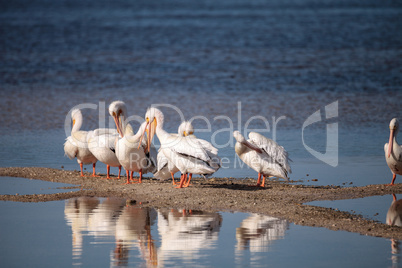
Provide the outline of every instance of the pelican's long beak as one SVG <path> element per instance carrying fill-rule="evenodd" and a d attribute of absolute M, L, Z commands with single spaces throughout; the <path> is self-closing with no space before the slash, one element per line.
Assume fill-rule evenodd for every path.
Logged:
<path fill-rule="evenodd" d="M 258 147 L 245 140 L 245 141 L 241 143 L 243 144 L 253 150 L 254 150 L 259 153 L 262 153 L 262 150 Z"/>
<path fill-rule="evenodd" d="M 155 134 L 156 130 L 157 122 L 155 119 L 150 123 L 149 122 L 149 127 L 147 131 L 148 140 L 147 144 L 147 148 L 146 153 L 149 152 L 150 152 L 151 143 Z"/>
<path fill-rule="evenodd" d="M 145 134 L 146 131 L 147 133 L 147 127 L 149 123 L 148 121 L 147 123 L 142 134 L 140 138 L 139 144 L 137 149 L 139 149 L 141 147 L 143 138 Z"/>
<path fill-rule="evenodd" d="M 393 146 L 394 131 L 395 130 L 390 128 L 390 136 L 389 140 L 388 147 L 387 157 L 389 158 L 391 154 Z"/>
<path fill-rule="evenodd" d="M 123 137 L 124 135 L 123 131 L 122 130 L 122 126 L 121 117 L 118 117 L 118 116 L 114 114 L 113 117 L 114 121 L 116 125 L 117 130 L 120 136 Z"/>

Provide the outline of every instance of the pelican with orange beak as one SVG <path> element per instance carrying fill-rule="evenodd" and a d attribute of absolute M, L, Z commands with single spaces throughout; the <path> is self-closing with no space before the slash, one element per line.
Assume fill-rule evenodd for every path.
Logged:
<path fill-rule="evenodd" d="M 389 129 L 390 127 L 390 132 L 389 143 L 385 143 L 384 148 L 386 161 L 390 169 L 393 174 L 392 182 L 388 185 L 394 185 L 394 182 L 396 178 L 396 175 L 402 175 L 402 146 L 397 143 L 396 137 L 398 133 L 399 129 L 399 122 L 397 118 L 393 118 L 390 122 Z"/>
<path fill-rule="evenodd" d="M 155 162 L 156 156 L 156 150 L 150 146 L 148 153 L 144 153 L 147 147 L 147 141 L 142 138 L 147 129 L 146 128 L 146 122 L 143 122 L 135 135 L 130 124 L 124 120 L 126 111 L 126 104 L 122 101 L 114 101 L 109 107 L 109 113 L 114 119 L 118 131 L 120 135 L 115 142 L 115 154 L 121 166 L 126 170 L 127 176 L 127 180 L 126 184 L 130 184 L 133 179 L 133 173 L 138 171 L 139 175 L 138 183 L 142 183 L 142 175 L 151 172 L 156 172 L 156 166 Z M 151 158 L 150 152 L 152 154 Z"/>
<path fill-rule="evenodd" d="M 117 127 L 117 131 L 111 132 L 101 133 L 92 137 L 89 141 L 89 149 L 94 156 L 102 163 L 106 164 L 107 168 L 107 175 L 106 179 L 111 179 L 110 174 L 110 167 L 118 167 L 119 169 L 118 179 L 120 179 L 121 170 L 121 166 L 119 161 L 116 156 L 115 151 L 115 142 L 117 138 L 121 135 L 122 127 L 122 122 L 124 122 L 125 115 L 126 113 L 125 109 L 120 109 L 116 114 L 112 115 Z M 109 107 L 110 110 L 113 103 Z"/>
<path fill-rule="evenodd" d="M 164 115 L 159 109 L 152 107 L 147 110 L 145 117 L 148 128 L 148 146 L 156 133 L 161 145 L 160 149 L 168 160 L 172 162 L 177 167 L 181 173 L 180 185 L 176 188 L 182 188 L 187 178 L 187 174 L 191 173 L 194 174 L 209 175 L 215 172 L 218 169 L 210 164 L 212 160 L 203 146 L 200 146 L 196 139 L 192 139 L 190 144 L 190 137 L 185 137 L 170 134 L 163 129 L 164 119 Z"/>

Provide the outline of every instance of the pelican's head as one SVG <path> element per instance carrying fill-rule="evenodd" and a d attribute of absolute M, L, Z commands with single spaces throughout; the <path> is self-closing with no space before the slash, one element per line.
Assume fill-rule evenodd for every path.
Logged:
<path fill-rule="evenodd" d="M 392 150 L 394 137 L 396 136 L 399 130 L 399 122 L 397 118 L 393 118 L 390 122 L 389 129 L 390 127 L 390 136 L 389 140 L 388 147 L 387 157 L 389 158 L 391 154 Z"/>
<path fill-rule="evenodd" d="M 178 134 L 181 136 L 186 136 L 193 135 L 194 133 L 194 129 L 190 121 L 183 121 L 180 125 L 178 129 Z"/>
<path fill-rule="evenodd" d="M 124 135 L 124 124 L 126 113 L 126 106 L 124 102 L 122 101 L 113 101 L 109 106 L 109 113 L 113 118 L 115 122 L 117 130 L 121 137 L 125 136 Z"/>
<path fill-rule="evenodd" d="M 146 126 L 146 130 L 148 137 L 147 147 L 145 153 L 149 152 L 152 140 L 155 134 L 157 126 L 161 127 L 163 126 L 164 116 L 162 112 L 158 109 L 154 107 L 149 107 L 145 115 Z"/>
<path fill-rule="evenodd" d="M 391 129 L 389 130 L 394 130 L 395 132 L 399 130 L 399 122 L 397 118 L 393 118 L 390 122 L 389 128 Z"/>
<path fill-rule="evenodd" d="M 238 131 L 234 131 L 233 134 L 233 135 L 237 142 L 248 147 L 249 148 L 259 153 L 262 153 L 261 149 L 255 145 L 247 141 L 242 134 Z"/>
<path fill-rule="evenodd" d="M 246 141 L 243 135 L 238 131 L 234 131 L 233 133 L 233 137 L 235 138 L 237 142 L 242 143 L 244 143 Z"/>
<path fill-rule="evenodd" d="M 83 117 L 80 109 L 74 109 L 71 111 L 72 125 L 72 129 L 76 131 L 80 129 L 82 124 Z"/>

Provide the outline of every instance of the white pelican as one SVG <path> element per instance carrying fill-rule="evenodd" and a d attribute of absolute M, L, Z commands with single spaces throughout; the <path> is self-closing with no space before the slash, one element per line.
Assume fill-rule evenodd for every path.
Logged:
<path fill-rule="evenodd" d="M 218 155 L 218 149 L 215 148 L 210 142 L 200 139 L 196 138 L 196 136 L 192 133 L 194 133 L 194 129 L 192 125 L 189 121 L 186 121 L 182 123 L 181 128 L 179 126 L 179 133 L 182 133 L 183 136 L 188 138 L 186 138 L 190 145 L 191 146 L 199 147 L 200 146 L 203 148 L 210 158 L 209 164 L 216 170 L 218 170 L 221 166 L 221 160 L 219 156 Z M 190 183 L 192 177 L 192 173 L 190 173 L 189 176 L 188 180 L 185 185 L 185 187 L 188 187 Z"/>
<path fill-rule="evenodd" d="M 393 201 L 387 213 L 386 218 L 386 222 L 388 225 L 395 226 L 401 226 L 402 228 L 402 199 L 397 201 L 395 193 L 394 195 L 393 193 Z"/>
<path fill-rule="evenodd" d="M 170 161 L 177 167 L 182 174 L 180 184 L 177 188 L 182 188 L 188 173 L 206 175 L 214 173 L 219 167 L 217 168 L 213 159 L 211 159 L 203 145 L 196 138 L 190 137 L 180 137 L 168 133 L 163 129 L 164 119 L 164 115 L 159 109 L 152 107 L 147 110 L 145 117 L 148 126 L 149 124 L 148 139 L 148 148 L 155 133 L 156 133 L 161 145 L 161 150 L 168 159 Z"/>
<path fill-rule="evenodd" d="M 158 166 L 158 172 L 154 174 L 154 177 L 158 179 L 163 180 L 168 179 L 171 175 L 173 185 L 177 185 L 176 184 L 174 180 L 174 174 L 180 170 L 175 166 L 173 162 L 168 160 L 160 148 L 157 156 Z M 180 125 L 178 129 L 178 134 L 170 134 L 173 136 L 185 136 L 193 134 L 194 130 L 192 124 L 188 121 L 183 121 Z"/>
<path fill-rule="evenodd" d="M 290 168 L 288 154 L 285 149 L 274 141 L 263 136 L 255 132 L 249 132 L 249 140 L 247 140 L 241 135 L 239 131 L 234 131 L 233 136 L 237 141 L 235 145 L 235 150 L 240 159 L 254 170 L 258 172 L 258 177 L 257 186 L 265 187 L 265 182 L 266 176 L 282 178 L 288 181 L 288 174 L 292 172 Z M 263 176 L 263 180 L 261 184 L 261 174 Z"/>
<path fill-rule="evenodd" d="M 121 170 L 121 166 L 119 161 L 116 156 L 115 151 L 115 142 L 118 138 L 122 128 L 122 123 L 124 120 L 126 114 L 126 110 L 120 110 L 118 114 L 114 118 L 117 128 L 117 132 L 110 133 L 98 133 L 97 134 L 95 130 L 95 136 L 89 140 L 89 149 L 91 152 L 98 160 L 107 165 L 107 175 L 106 179 L 110 179 L 110 167 L 118 167 L 119 169 L 118 179 L 120 179 Z"/>
<path fill-rule="evenodd" d="M 89 151 L 88 146 L 88 140 L 94 135 L 94 131 L 80 131 L 81 125 L 82 127 L 83 117 L 81 112 L 78 108 L 71 111 L 72 122 L 73 120 L 71 134 L 66 140 L 64 144 L 64 149 L 65 155 L 67 155 L 71 160 L 76 157 L 81 169 L 81 176 L 84 176 L 83 171 L 83 165 L 90 164 L 92 163 L 93 167 L 93 172 L 92 176 L 95 177 L 95 169 L 97 158 Z"/>
<path fill-rule="evenodd" d="M 133 133 L 132 126 L 120 118 L 125 116 L 126 107 L 124 102 L 120 101 L 115 101 L 109 105 L 109 114 L 113 117 L 121 137 L 117 141 L 115 149 L 116 156 L 120 163 L 127 173 L 127 180 L 126 184 L 130 184 L 130 179 L 133 180 L 133 172 L 139 172 L 140 176 L 138 182 L 141 183 L 143 174 L 156 171 L 156 165 L 153 159 L 156 155 L 155 149 L 151 146 L 150 153 L 144 153 L 147 146 L 147 141 L 141 138 L 146 129 L 146 122 L 143 122 L 135 136 Z M 131 176 L 128 174 L 131 170 Z M 151 152 L 152 158 L 150 155 Z"/>
<path fill-rule="evenodd" d="M 385 143 L 384 148 L 386 161 L 393 174 L 393 178 L 391 183 L 388 185 L 394 185 L 394 182 L 396 178 L 396 174 L 401 175 L 402 175 L 402 146 L 397 143 L 396 137 L 398 133 L 399 129 L 399 122 L 397 118 L 393 118 L 390 122 L 389 129 L 390 127 L 390 132 L 389 143 Z"/>

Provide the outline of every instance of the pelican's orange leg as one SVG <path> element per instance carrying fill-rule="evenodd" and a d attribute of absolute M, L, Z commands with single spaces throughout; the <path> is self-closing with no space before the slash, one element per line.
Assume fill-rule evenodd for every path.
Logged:
<path fill-rule="evenodd" d="M 107 165 L 107 175 L 106 179 L 110 179 L 110 165 Z"/>
<path fill-rule="evenodd" d="M 139 179 L 139 183 L 142 183 L 142 176 L 143 172 L 142 174 L 142 168 L 139 172 L 139 176 L 140 174 Z"/>
<path fill-rule="evenodd" d="M 265 185 L 266 175 L 263 175 L 263 181 L 261 185 L 259 186 L 264 187 L 265 187 Z"/>
<path fill-rule="evenodd" d="M 191 184 L 190 183 L 192 177 L 192 173 L 190 173 L 188 179 L 187 183 L 183 186 L 186 187 L 187 187 Z"/>
<path fill-rule="evenodd" d="M 139 172 L 139 179 L 138 180 L 134 180 L 133 177 L 134 170 L 133 172 L 132 170 L 131 176 L 131 180 L 135 182 L 133 183 L 142 183 L 142 173 L 143 175 L 142 168 Z"/>
<path fill-rule="evenodd" d="M 257 187 L 260 186 L 261 180 L 261 175 L 263 174 L 259 173 L 258 172 L 258 176 L 257 185 L 256 184 Z"/>
<path fill-rule="evenodd" d="M 396 174 L 393 174 L 393 178 L 391 183 L 387 185 L 389 186 L 393 186 L 394 184 L 394 182 L 396 178 Z"/>
<path fill-rule="evenodd" d="M 177 188 L 182 188 L 185 181 L 187 177 L 187 173 L 183 174 L 182 173 L 180 183 L 178 187 L 174 187 Z"/>
<path fill-rule="evenodd" d="M 127 180 L 125 184 L 130 184 L 130 174 L 129 176 L 130 173 L 127 169 L 126 172 Z"/>
<path fill-rule="evenodd" d="M 95 166 L 96 168 L 96 163 L 93 163 L 93 172 L 92 177 L 101 177 L 98 175 L 96 175 L 95 168 L 96 170 Z"/>
<path fill-rule="evenodd" d="M 118 178 L 116 179 L 120 179 L 121 178 L 120 174 L 121 176 L 121 168 L 122 168 L 120 164 L 119 169 Z"/>
<path fill-rule="evenodd" d="M 171 172 L 172 180 L 172 184 L 174 185 L 178 185 L 178 183 L 175 183 L 174 178 L 174 174 L 175 173 Z"/>
<path fill-rule="evenodd" d="M 84 176 L 83 171 L 83 163 L 78 164 L 80 165 L 81 175 L 82 178 Z"/>

